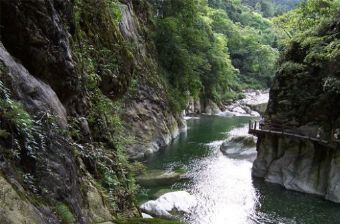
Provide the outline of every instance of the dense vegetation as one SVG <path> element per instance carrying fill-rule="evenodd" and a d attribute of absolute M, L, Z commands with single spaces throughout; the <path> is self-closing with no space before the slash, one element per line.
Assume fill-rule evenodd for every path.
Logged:
<path fill-rule="evenodd" d="M 271 21 L 264 18 L 258 13 L 236 0 L 229 1 L 209 0 L 191 0 L 185 1 L 175 0 L 163 1 L 153 0 L 152 2 L 157 11 L 155 38 L 160 63 L 176 96 L 177 100 L 182 98 L 181 102 L 185 102 L 185 97 L 189 95 L 219 102 L 237 97 L 237 93 L 243 88 L 249 87 L 256 88 L 267 88 L 274 73 L 274 65 L 277 58 L 277 50 L 275 50 L 277 40 L 277 36 L 273 31 Z M 183 109 L 183 103 L 178 107 Z"/>
<path fill-rule="evenodd" d="M 340 53 L 339 30 L 340 2 L 329 0 L 310 0 L 302 3 L 298 8 L 273 19 L 277 27 L 286 35 L 282 44 L 286 47 L 279 61 L 279 66 L 272 90 L 273 99 L 269 106 L 269 113 L 274 114 L 280 112 L 281 116 L 276 117 L 272 117 L 283 122 L 287 119 L 293 120 L 293 125 L 304 124 L 312 120 L 322 125 L 328 131 L 339 125 L 338 115 L 340 112 L 334 105 L 339 101 L 340 85 L 339 63 Z M 277 102 L 282 102 L 285 97 L 285 104 L 280 104 Z M 281 93 L 282 89 L 286 89 L 286 93 Z M 298 88 L 304 85 L 304 89 Z"/>
<path fill-rule="evenodd" d="M 263 14 L 264 17 L 270 17 L 279 15 L 289 11 L 296 7 L 296 5 L 302 0 L 243 0 L 241 1 L 255 10 Z"/>

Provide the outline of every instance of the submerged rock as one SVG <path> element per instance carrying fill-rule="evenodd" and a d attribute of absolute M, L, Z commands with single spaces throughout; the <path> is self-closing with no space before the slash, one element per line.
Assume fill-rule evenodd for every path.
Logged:
<path fill-rule="evenodd" d="M 179 191 L 167 193 L 163 195 L 156 200 L 152 200 L 145 203 L 140 206 L 141 210 L 146 213 L 156 217 L 170 219 L 174 219 L 178 213 L 189 213 L 191 209 L 197 205 L 197 201 L 195 197 L 185 191 Z"/>
<path fill-rule="evenodd" d="M 176 172 L 170 171 L 152 170 L 154 171 L 150 171 L 146 174 L 142 176 L 137 177 L 136 179 L 138 184 L 139 184 L 146 187 L 156 186 L 160 186 L 169 185 L 173 184 L 181 180 L 185 179 L 185 177 L 183 174 Z"/>

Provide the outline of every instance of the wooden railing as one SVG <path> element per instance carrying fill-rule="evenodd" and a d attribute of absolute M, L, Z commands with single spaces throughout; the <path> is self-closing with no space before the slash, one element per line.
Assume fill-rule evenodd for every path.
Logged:
<path fill-rule="evenodd" d="M 320 138 L 308 136 L 297 132 L 292 129 L 288 129 L 277 127 L 273 127 L 267 124 L 263 125 L 261 128 L 259 122 L 255 121 L 254 122 L 250 121 L 249 122 L 249 129 L 248 133 L 257 136 L 261 134 L 271 134 L 290 137 L 317 142 L 328 147 L 335 148 L 337 144 L 340 144 L 340 140 L 336 140 L 331 138 L 333 140 L 328 140 Z"/>

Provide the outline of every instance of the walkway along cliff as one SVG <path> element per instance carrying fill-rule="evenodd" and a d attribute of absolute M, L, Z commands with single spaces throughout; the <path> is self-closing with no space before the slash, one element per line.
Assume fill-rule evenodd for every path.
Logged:
<path fill-rule="evenodd" d="M 322 24 L 311 38 L 320 38 L 317 42 L 310 42 L 306 39 L 293 41 L 287 50 L 281 58 L 280 65 L 270 92 L 270 99 L 265 115 L 266 125 L 263 129 L 270 129 L 270 125 L 274 124 L 278 127 L 285 127 L 285 129 L 294 130 L 294 135 L 308 136 L 305 138 L 261 131 L 257 133 L 258 137 L 257 148 L 258 154 L 253 166 L 252 176 L 264 178 L 266 181 L 279 184 L 288 189 L 319 195 L 329 200 L 340 203 L 340 149 L 339 144 L 331 144 L 332 131 L 340 127 L 340 107 L 339 83 L 340 53 L 333 47 L 339 42 L 340 18 L 335 18 L 330 22 Z M 313 141 L 321 129 L 320 138 L 328 142 Z"/>

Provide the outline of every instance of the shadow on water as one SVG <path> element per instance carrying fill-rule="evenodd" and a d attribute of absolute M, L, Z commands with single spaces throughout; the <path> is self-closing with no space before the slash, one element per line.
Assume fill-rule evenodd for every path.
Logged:
<path fill-rule="evenodd" d="M 259 196 L 259 204 L 257 205 L 258 223 L 271 223 L 275 224 L 279 222 L 274 222 L 271 220 L 282 221 L 278 223 L 287 224 L 293 223 L 296 224 L 336 224 L 340 223 L 340 205 L 327 201 L 317 196 L 284 189 L 282 186 L 265 182 L 260 178 L 253 178 L 253 184 Z"/>
<path fill-rule="evenodd" d="M 267 183 L 260 179 L 252 179 L 251 174 L 252 159 L 242 156 L 233 158 L 225 156 L 220 152 L 219 148 L 223 141 L 231 135 L 245 135 L 247 131 L 247 124 L 250 118 L 242 117 L 232 117 L 204 116 L 200 119 L 188 121 L 188 132 L 180 135 L 172 144 L 150 157 L 145 164 L 149 170 L 170 170 L 183 169 L 189 180 L 165 186 L 157 186 L 143 190 L 139 197 L 140 201 L 154 199 L 167 191 L 185 190 L 196 196 L 198 204 L 186 218 L 187 222 L 191 224 L 317 224 L 333 224 L 340 223 L 340 206 L 311 195 L 285 190 L 281 186 Z M 251 149 L 250 156 L 256 153 L 255 149 Z"/>

